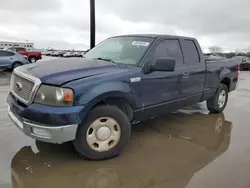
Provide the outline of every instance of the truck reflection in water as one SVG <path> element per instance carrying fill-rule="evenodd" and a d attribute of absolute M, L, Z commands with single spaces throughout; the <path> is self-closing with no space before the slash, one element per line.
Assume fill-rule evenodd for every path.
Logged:
<path fill-rule="evenodd" d="M 201 114 L 189 109 L 174 113 L 143 123 L 133 126 L 133 134 L 131 143 L 120 156 L 109 160 L 101 161 L 87 161 L 78 156 L 74 151 L 71 144 L 55 145 L 40 143 L 36 143 L 38 151 L 34 151 L 31 146 L 22 148 L 14 157 L 11 164 L 13 188 L 68 188 L 70 187 L 75 188 L 79 187 L 84 188 L 134 188 L 132 187 L 157 188 L 176 187 L 183 188 L 189 183 L 195 173 L 202 169 L 225 152 L 228 148 L 230 141 L 232 122 L 226 121 L 223 114 Z"/>

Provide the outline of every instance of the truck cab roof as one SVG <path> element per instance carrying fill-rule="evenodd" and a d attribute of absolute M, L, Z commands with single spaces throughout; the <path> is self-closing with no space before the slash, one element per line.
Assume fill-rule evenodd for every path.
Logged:
<path fill-rule="evenodd" d="M 175 35 L 171 35 L 157 34 L 130 34 L 126 35 L 120 35 L 112 37 L 109 38 L 122 37 L 140 37 L 155 38 L 174 38 L 185 39 L 196 40 L 195 38 L 182 36 Z"/>

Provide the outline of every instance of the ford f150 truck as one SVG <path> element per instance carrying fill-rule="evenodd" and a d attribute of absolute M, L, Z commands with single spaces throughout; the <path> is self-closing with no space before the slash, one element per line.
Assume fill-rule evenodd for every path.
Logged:
<path fill-rule="evenodd" d="M 30 52 L 25 49 L 27 48 L 16 47 L 12 47 L 7 50 L 11 51 L 16 52 L 24 56 L 26 56 L 31 63 L 34 63 L 39 60 L 42 59 L 42 53 L 40 52 Z"/>
<path fill-rule="evenodd" d="M 11 91 L 7 98 L 8 106 L 8 115 L 15 125 L 27 135 L 37 140 L 52 143 L 60 143 L 72 141 L 75 148 L 82 156 L 95 160 L 108 158 L 118 155 L 131 138 L 131 124 L 158 116 L 165 113 L 171 112 L 196 103 L 207 101 L 208 111 L 215 113 L 223 112 L 228 100 L 228 93 L 235 90 L 238 81 L 239 67 L 237 60 L 205 60 L 197 39 L 185 37 L 162 35 L 126 35 L 108 38 L 86 53 L 84 58 L 78 59 L 58 59 L 46 62 L 26 65 L 15 69 L 11 79 Z"/>

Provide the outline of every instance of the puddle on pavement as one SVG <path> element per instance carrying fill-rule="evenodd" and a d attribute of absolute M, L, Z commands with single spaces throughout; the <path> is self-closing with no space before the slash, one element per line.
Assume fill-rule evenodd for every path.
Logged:
<path fill-rule="evenodd" d="M 24 147 L 14 155 L 11 163 L 12 183 L 12 188 L 53 188 L 57 187 L 64 188 L 74 187 L 91 188 L 131 188 L 135 187 L 152 188 L 164 188 L 168 187 L 175 188 L 185 187 L 192 178 L 194 174 L 209 164 L 226 151 L 229 147 L 232 123 L 225 120 L 224 114 L 203 114 L 191 109 L 187 109 L 142 123 L 133 126 L 132 138 L 129 144 L 120 156 L 109 160 L 101 161 L 88 161 L 81 158 L 75 153 L 71 144 L 54 145 L 36 142 L 37 147 L 37 151 L 28 146 Z"/>

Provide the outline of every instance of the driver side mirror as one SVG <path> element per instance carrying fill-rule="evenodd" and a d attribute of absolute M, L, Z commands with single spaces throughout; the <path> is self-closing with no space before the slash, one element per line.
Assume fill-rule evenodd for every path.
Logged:
<path fill-rule="evenodd" d="M 176 60 L 172 58 L 158 58 L 153 65 L 148 65 L 145 71 L 147 73 L 149 73 L 155 71 L 166 71 L 171 72 L 175 71 Z"/>
<path fill-rule="evenodd" d="M 176 63 L 175 59 L 169 58 L 158 58 L 157 60 L 156 58 L 155 64 L 153 66 L 154 71 L 167 71 L 171 72 L 175 70 L 175 65 Z"/>

